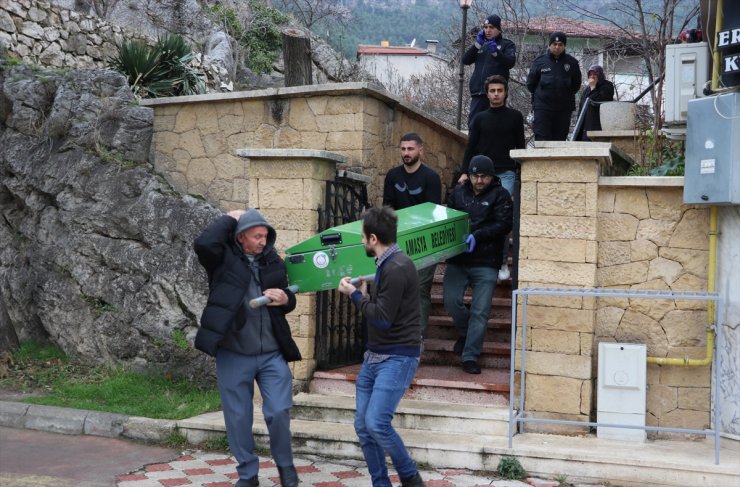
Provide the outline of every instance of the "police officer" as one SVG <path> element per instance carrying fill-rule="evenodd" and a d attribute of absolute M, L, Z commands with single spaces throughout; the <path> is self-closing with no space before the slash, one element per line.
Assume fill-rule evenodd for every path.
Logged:
<path fill-rule="evenodd" d="M 579 91 L 582 80 L 582 75 L 578 61 L 572 56 L 564 52 L 567 40 L 565 33 L 561 32 L 555 32 L 550 35 L 548 48 L 546 52 L 535 59 L 527 77 L 527 88 L 532 93 L 534 116 L 533 132 L 536 140 L 566 140 L 569 131 L 571 115 L 575 107 L 575 94 Z"/>

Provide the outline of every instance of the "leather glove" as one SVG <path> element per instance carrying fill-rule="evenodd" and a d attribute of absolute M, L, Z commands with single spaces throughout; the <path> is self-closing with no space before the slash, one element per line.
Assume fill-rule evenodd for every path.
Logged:
<path fill-rule="evenodd" d="M 467 253 L 471 253 L 473 252 L 476 245 L 476 240 L 473 234 L 469 234 L 466 239 L 465 242 L 467 246 L 467 250 L 466 251 Z"/>
<path fill-rule="evenodd" d="M 476 38 L 476 42 L 481 46 L 486 42 L 484 30 L 480 30 L 477 35 Z"/>
<path fill-rule="evenodd" d="M 495 40 L 492 40 L 487 42 L 483 45 L 486 47 L 493 53 L 497 53 L 497 44 Z"/>

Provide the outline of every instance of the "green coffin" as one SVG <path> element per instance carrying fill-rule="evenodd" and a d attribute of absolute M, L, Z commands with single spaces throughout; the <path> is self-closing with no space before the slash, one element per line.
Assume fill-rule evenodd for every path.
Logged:
<path fill-rule="evenodd" d="M 347 276 L 356 277 L 373 275 L 375 271 L 375 259 L 367 256 L 362 241 L 362 220 L 330 228 L 311 238 L 286 250 L 285 260 L 290 284 L 297 287 L 299 292 L 305 292 L 336 289 L 341 278 Z M 431 203 L 426 203 L 397 211 L 398 219 L 398 243 L 401 249 L 414 260 L 417 268 L 427 267 L 465 251 L 464 241 L 469 232 L 469 219 L 467 213 Z"/>

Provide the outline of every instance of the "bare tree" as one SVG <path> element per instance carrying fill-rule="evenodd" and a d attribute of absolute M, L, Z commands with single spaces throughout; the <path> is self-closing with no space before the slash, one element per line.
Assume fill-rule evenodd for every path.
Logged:
<path fill-rule="evenodd" d="M 347 25 L 352 16 L 350 10 L 346 7 L 340 4 L 335 0 L 273 0 L 274 5 L 280 5 L 294 15 L 301 24 L 308 29 L 311 30 L 315 24 L 325 21 L 336 23 L 343 27 Z"/>
<path fill-rule="evenodd" d="M 682 31 L 697 17 L 699 10 L 698 3 L 688 8 L 685 16 L 679 20 L 675 19 L 675 14 L 681 4 L 691 4 L 693 0 L 661 0 L 657 2 L 649 2 L 645 0 L 616 0 L 610 5 L 608 14 L 594 11 L 584 7 L 579 1 L 563 0 L 564 4 L 574 12 L 584 17 L 613 26 L 622 36 L 611 39 L 610 47 L 616 53 L 631 50 L 642 59 L 646 75 L 649 80 L 657 80 L 665 74 L 665 62 L 666 46 L 675 42 L 676 34 Z M 656 132 L 661 129 L 663 118 L 663 83 L 657 83 L 650 93 L 654 110 L 653 117 L 653 128 Z"/>

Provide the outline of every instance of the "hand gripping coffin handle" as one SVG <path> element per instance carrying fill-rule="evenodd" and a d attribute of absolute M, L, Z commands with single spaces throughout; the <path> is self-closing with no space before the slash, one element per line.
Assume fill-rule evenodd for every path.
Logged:
<path fill-rule="evenodd" d="M 264 306 L 270 303 L 272 301 L 267 297 L 262 295 L 261 297 L 253 299 L 249 301 L 249 306 L 254 309 Z M 361 277 L 358 277 L 351 279 L 351 283 L 355 286 L 359 285 L 361 281 Z M 291 285 L 287 288 L 292 292 L 295 293 L 299 292 L 299 287 L 296 285 Z M 362 276 L 366 279 L 370 279 L 375 275 L 371 274 L 367 276 Z"/>
<path fill-rule="evenodd" d="M 249 301 L 249 306 L 254 309 L 267 305 L 271 302 L 270 298 L 265 296 L 261 296 L 261 297 L 253 299 Z M 292 293 L 297 293 L 299 289 L 297 285 L 292 285 L 287 287 Z"/>

